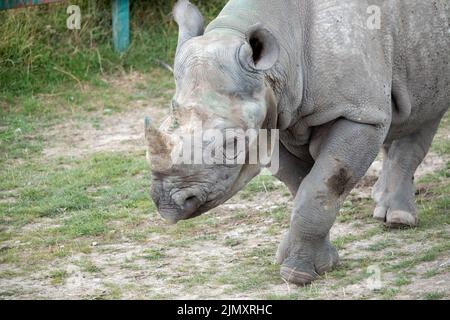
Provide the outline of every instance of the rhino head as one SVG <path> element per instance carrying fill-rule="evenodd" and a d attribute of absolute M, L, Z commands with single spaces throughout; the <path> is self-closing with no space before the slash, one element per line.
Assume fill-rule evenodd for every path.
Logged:
<path fill-rule="evenodd" d="M 265 72 L 272 68 L 277 62 L 280 50 L 277 41 L 271 33 L 259 24 L 251 27 L 244 33 L 224 28 L 220 28 L 204 33 L 204 20 L 198 9 L 187 0 L 179 0 L 175 6 L 173 13 L 179 28 L 179 36 L 174 67 L 176 92 L 172 100 L 170 114 L 158 129 L 150 120 L 146 120 L 146 138 L 148 145 L 148 157 L 152 173 L 152 186 L 151 195 L 162 217 L 173 223 L 178 221 L 195 217 L 223 203 L 235 194 L 260 172 L 261 164 L 193 163 L 195 164 L 173 163 L 174 150 L 186 150 L 186 141 L 180 138 L 190 137 L 200 125 L 203 131 L 213 130 L 223 132 L 225 139 L 213 139 L 201 136 L 200 148 L 222 147 L 227 150 L 236 150 L 236 139 L 227 139 L 225 133 L 231 129 L 241 132 L 250 129 L 275 128 L 277 119 L 275 98 L 272 90 L 265 80 Z M 252 143 L 247 138 L 245 152 Z M 232 151 L 231 157 L 237 157 Z"/>

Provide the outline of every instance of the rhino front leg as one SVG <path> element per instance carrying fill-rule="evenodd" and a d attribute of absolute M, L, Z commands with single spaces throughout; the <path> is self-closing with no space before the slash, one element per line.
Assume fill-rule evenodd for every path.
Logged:
<path fill-rule="evenodd" d="M 330 242 L 329 233 L 341 204 L 345 198 L 358 181 L 365 173 L 375 158 L 382 144 L 386 131 L 385 127 L 361 124 L 343 119 L 337 121 L 330 129 L 320 148 L 316 161 L 311 171 L 302 182 L 297 193 L 292 214 L 289 235 L 289 245 L 286 251 L 287 258 L 283 261 L 280 272 L 282 276 L 286 281 L 300 285 L 308 284 L 322 274 L 334 267 L 338 262 L 338 256 L 337 252 Z"/>
<path fill-rule="evenodd" d="M 293 196 L 295 197 L 302 181 L 310 171 L 314 163 L 314 161 L 309 154 L 309 150 L 307 146 L 302 150 L 301 154 L 305 154 L 302 160 L 291 153 L 280 143 L 279 158 L 279 162 L 280 166 L 278 171 L 274 176 L 286 185 Z M 276 258 L 277 263 L 281 264 L 286 257 L 289 245 L 289 232 L 286 232 L 278 247 Z"/>
<path fill-rule="evenodd" d="M 275 176 L 275 177 L 286 185 L 293 196 L 295 196 L 301 183 L 304 178 L 310 171 L 314 163 L 314 161 L 310 155 L 307 145 L 301 153 L 304 154 L 304 159 L 301 159 L 295 156 L 291 153 L 280 143 L 279 150 L 279 169 Z"/>

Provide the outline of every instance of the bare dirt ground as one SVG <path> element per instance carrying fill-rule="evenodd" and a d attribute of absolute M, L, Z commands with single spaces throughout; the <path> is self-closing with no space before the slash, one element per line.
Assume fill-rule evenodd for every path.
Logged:
<path fill-rule="evenodd" d="M 60 258 L 47 260 L 34 271 L 25 271 L 15 262 L 0 264 L 0 273 L 10 275 L 0 277 L 1 298 L 16 299 L 79 299 L 102 298 L 141 299 L 168 298 L 181 299 L 242 299 L 265 298 L 299 299 L 403 299 L 450 298 L 450 251 L 449 244 L 450 224 L 407 230 L 388 230 L 370 218 L 372 203 L 370 199 L 371 188 L 381 170 L 381 160 L 377 160 L 346 202 L 333 228 L 331 236 L 341 255 L 341 267 L 322 277 L 310 286 L 301 289 L 285 283 L 278 277 L 278 267 L 274 262 L 275 251 L 283 233 L 287 228 L 292 199 L 283 185 L 270 178 L 263 177 L 230 201 L 195 221 L 190 221 L 176 227 L 167 226 L 154 212 L 135 226 L 139 238 L 130 236 L 131 230 L 114 229 L 115 236 L 110 241 L 107 234 L 90 240 L 86 250 L 74 251 Z M 146 114 L 159 121 L 166 112 L 163 108 L 150 106 L 144 101 L 136 102 L 132 110 L 107 116 L 99 115 L 98 124 L 69 121 L 46 130 L 42 158 L 51 159 L 60 157 L 83 158 L 101 152 L 144 154 L 143 119 Z M 448 158 L 431 151 L 417 172 L 416 180 L 446 169 Z M 42 232 L 59 226 L 50 216 L 20 227 L 21 233 Z M 12 239 L 2 244 L 2 250 L 8 250 L 7 246 L 20 247 L 26 252 L 31 250 L 27 244 Z M 61 281 L 54 281 L 57 277 L 49 275 L 49 270 L 61 270 Z M 449 137 L 449 127 L 440 130 L 440 136 Z M 428 205 L 425 198 L 419 204 L 419 210 Z M 428 187 L 425 183 L 418 183 L 422 191 Z M 52 245 L 53 250 L 58 250 L 58 245 Z"/>

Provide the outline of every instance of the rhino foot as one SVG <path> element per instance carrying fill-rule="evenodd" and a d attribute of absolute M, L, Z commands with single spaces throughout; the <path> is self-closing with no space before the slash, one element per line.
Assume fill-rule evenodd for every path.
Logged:
<path fill-rule="evenodd" d="M 394 193 L 390 194 L 386 192 L 374 198 L 376 205 L 373 213 L 373 217 L 378 220 L 385 223 L 386 227 L 392 228 L 413 227 L 417 225 L 416 210 L 414 200 L 414 195 L 413 191 L 414 187 L 412 183 L 407 188 L 399 189 Z"/>
<path fill-rule="evenodd" d="M 374 187 L 374 191 L 372 197 L 376 204 L 376 206 L 373 212 L 373 218 L 382 222 L 388 227 L 392 228 L 413 227 L 417 225 L 414 191 L 415 188 L 412 179 L 395 179 L 392 177 L 386 178 L 384 172 Z M 389 178 L 391 183 L 389 184 Z"/>
<path fill-rule="evenodd" d="M 392 228 L 415 227 L 417 224 L 417 220 L 415 212 L 411 212 L 403 210 L 397 210 L 389 208 L 383 206 L 379 206 L 374 209 L 373 217 L 378 220 L 384 222 L 386 226 Z"/>
<path fill-rule="evenodd" d="M 337 266 L 339 262 L 338 252 L 327 240 L 324 245 L 318 246 L 314 245 L 311 251 L 303 252 L 298 252 L 297 254 L 289 255 L 283 262 L 280 271 L 281 277 L 288 282 L 301 286 L 309 284 L 320 276 Z"/>

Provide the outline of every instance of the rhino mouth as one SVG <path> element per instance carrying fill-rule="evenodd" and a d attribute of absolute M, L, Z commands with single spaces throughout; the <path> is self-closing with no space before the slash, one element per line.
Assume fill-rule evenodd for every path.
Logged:
<path fill-rule="evenodd" d="M 176 206 L 170 207 L 159 208 L 158 210 L 160 215 L 170 224 L 175 224 L 180 221 L 185 220 L 189 220 L 197 217 L 205 213 L 218 206 L 216 200 L 211 200 L 203 203 L 196 209 L 191 212 L 186 212 Z"/>
<path fill-rule="evenodd" d="M 221 205 L 227 201 L 240 191 L 242 187 L 238 182 L 241 180 L 241 177 L 244 173 L 246 167 L 242 167 L 239 174 L 236 178 L 230 190 L 225 193 L 221 193 L 216 196 L 212 199 L 206 201 L 200 206 L 198 208 L 195 212 L 185 219 L 182 220 L 192 219 L 199 216 Z M 258 174 L 256 173 L 251 176 L 251 179 Z"/>
<path fill-rule="evenodd" d="M 217 200 L 209 200 L 204 203 L 196 210 L 191 214 L 182 220 L 187 220 L 195 218 L 213 209 L 222 203 L 226 201 L 220 202 L 218 204 Z"/>
<path fill-rule="evenodd" d="M 161 200 L 159 196 L 162 192 L 155 192 L 153 196 L 160 215 L 171 224 L 175 224 L 179 221 L 193 219 L 221 205 L 238 193 L 246 183 L 259 173 L 260 170 L 251 170 L 252 166 L 242 166 L 238 172 L 233 178 L 227 181 L 227 187 L 220 190 L 214 189 L 213 185 L 208 184 L 208 187 L 203 186 L 201 191 L 197 189 L 192 189 L 188 191 L 191 195 L 180 202 L 173 199 L 173 195 L 170 197 L 163 197 L 163 201 L 159 201 Z"/>

